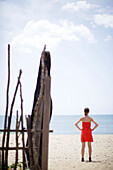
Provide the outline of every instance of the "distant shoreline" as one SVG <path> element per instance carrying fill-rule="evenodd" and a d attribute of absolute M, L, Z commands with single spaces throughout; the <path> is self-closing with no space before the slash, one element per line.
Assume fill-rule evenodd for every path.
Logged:
<path fill-rule="evenodd" d="M 52 130 L 53 130 L 53 131 L 52 135 L 53 134 L 59 135 L 57 134 L 66 135 L 79 135 L 80 133 L 80 132 L 77 128 L 76 129 L 74 125 L 77 120 L 82 116 L 84 115 L 63 115 L 57 116 L 59 115 L 53 115 L 50 122 L 50 126 L 49 129 Z M 113 135 L 113 115 L 112 114 L 108 115 L 89 115 L 94 118 L 99 125 L 97 129 L 94 131 L 93 132 L 94 135 Z M 11 129 L 15 129 L 16 125 L 16 117 L 14 116 L 13 115 L 12 120 Z M 4 116 L 0 116 L 0 129 L 3 129 L 4 127 L 4 118 L 5 118 Z M 24 125 L 25 129 L 27 127 L 26 124 L 26 120 L 24 116 Z M 81 122 L 80 121 L 80 126 L 82 126 Z M 93 122 L 92 125 L 91 127 L 93 127 Z"/>
<path fill-rule="evenodd" d="M 54 114 L 51 116 L 76 116 L 74 115 L 80 116 L 84 116 L 84 114 L 80 113 L 82 114 Z M 103 114 L 105 113 L 99 114 L 101 113 L 94 114 L 90 113 L 90 117 L 92 115 L 102 115 L 100 116 L 105 115 L 113 115 L 113 113 L 105 114 L 107 113 Z M 3 115 L 4 114 L 0 114 L 0 116 L 5 116 L 5 114 Z M 28 115 L 30 114 L 26 114 L 24 116 Z M 12 115 L 15 116 L 16 116 L 16 114 Z M 20 116 L 20 115 L 19 114 L 19 116 Z"/>

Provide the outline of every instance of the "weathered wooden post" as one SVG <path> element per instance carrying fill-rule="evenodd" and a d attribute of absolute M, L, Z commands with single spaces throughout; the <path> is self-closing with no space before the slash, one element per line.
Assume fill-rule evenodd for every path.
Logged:
<path fill-rule="evenodd" d="M 49 77 L 45 77 L 44 82 L 45 82 L 44 93 L 44 106 L 43 121 L 43 126 L 42 141 L 42 170 L 48 170 L 48 151 L 49 135 L 49 130 L 50 114 L 50 102 L 51 104 L 50 99 L 50 86 L 51 78 Z"/>

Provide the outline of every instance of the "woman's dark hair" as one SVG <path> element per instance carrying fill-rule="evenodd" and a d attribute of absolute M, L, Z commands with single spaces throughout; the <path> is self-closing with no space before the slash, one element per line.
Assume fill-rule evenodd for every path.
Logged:
<path fill-rule="evenodd" d="M 89 113 L 89 108 L 85 108 L 84 110 L 85 116 Z"/>

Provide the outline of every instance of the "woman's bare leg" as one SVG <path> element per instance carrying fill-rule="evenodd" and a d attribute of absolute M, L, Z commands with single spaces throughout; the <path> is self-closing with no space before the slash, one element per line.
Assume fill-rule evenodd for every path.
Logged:
<path fill-rule="evenodd" d="M 81 152 L 82 158 L 84 158 L 85 146 L 85 142 L 82 142 L 82 147 Z"/>
<path fill-rule="evenodd" d="M 92 151 L 91 142 L 88 142 L 89 155 L 90 159 L 91 157 Z"/>

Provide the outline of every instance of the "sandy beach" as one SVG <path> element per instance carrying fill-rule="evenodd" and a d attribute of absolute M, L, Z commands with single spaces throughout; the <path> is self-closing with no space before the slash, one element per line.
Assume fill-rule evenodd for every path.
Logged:
<path fill-rule="evenodd" d="M 94 137 L 94 141 L 92 144 L 92 161 L 90 164 L 88 161 L 88 151 L 87 144 L 86 142 L 85 158 L 85 162 L 81 162 L 81 157 L 80 153 L 81 151 L 81 147 L 80 136 L 78 135 L 49 135 L 49 153 L 48 170 L 112 170 L 113 168 L 113 135 L 95 135 Z M 9 162 L 10 166 L 14 161 L 15 163 L 15 152 L 10 150 L 9 155 L 10 153 Z M 13 134 L 11 134 L 10 146 L 14 146 L 13 145 L 15 142 L 15 135 Z M 21 150 L 19 153 L 19 161 L 21 161 Z M 2 134 L 0 134 L 0 147 L 1 145 L 1 140 Z"/>
<path fill-rule="evenodd" d="M 94 137 L 94 141 L 92 144 L 92 149 L 93 147 L 92 154 L 92 161 L 90 164 L 88 161 L 88 149 L 86 144 L 85 157 L 85 162 L 81 162 L 81 156 L 80 154 L 81 150 L 80 146 L 81 148 L 80 136 L 78 135 L 50 135 L 49 162 L 49 170 L 112 170 L 113 168 L 113 135 L 95 135 Z"/>

